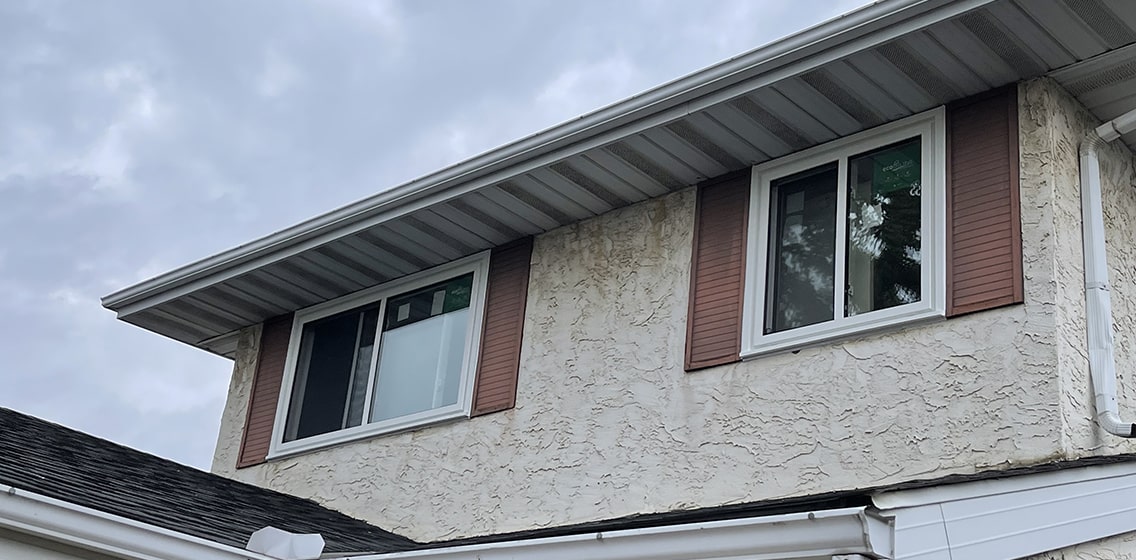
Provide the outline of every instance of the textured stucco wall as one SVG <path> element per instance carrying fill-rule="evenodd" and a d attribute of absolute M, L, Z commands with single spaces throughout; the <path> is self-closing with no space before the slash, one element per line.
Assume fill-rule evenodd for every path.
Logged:
<path fill-rule="evenodd" d="M 1053 281 L 1056 288 L 1055 318 L 1057 327 L 1058 372 L 1061 385 L 1064 453 L 1071 457 L 1103 452 L 1136 451 L 1136 444 L 1104 433 L 1091 421 L 1095 412 L 1086 356 L 1083 250 L 1081 231 L 1081 209 L 1079 169 L 1079 148 L 1083 140 L 1100 122 L 1060 86 L 1047 78 L 1025 82 L 1019 89 L 1021 105 L 1022 180 L 1047 193 L 1049 208 L 1040 213 L 1053 221 L 1041 227 L 1051 230 L 1044 240 L 1053 250 Z M 1136 189 L 1133 184 L 1135 157 L 1122 142 L 1114 142 L 1100 151 L 1103 202 L 1114 318 L 1114 328 L 1121 412 L 1125 419 L 1136 418 L 1136 392 L 1130 382 L 1136 379 L 1128 373 L 1136 364 L 1136 250 L 1133 240 L 1136 223 Z"/>
<path fill-rule="evenodd" d="M 1036 130 L 1066 108 L 1046 83 L 1023 88 L 1022 164 L 1025 304 L 848 340 L 688 374 L 681 371 L 695 193 L 689 189 L 544 234 L 535 243 L 516 409 L 510 411 L 339 446 L 238 471 L 233 468 L 255 357 L 255 342 L 243 339 L 213 470 L 242 480 L 307 497 L 416 539 L 429 540 L 579 522 L 623 515 L 818 493 L 1040 461 L 1076 454 L 1092 436 L 1082 397 L 1062 399 L 1062 390 L 1081 391 L 1077 374 L 1057 375 L 1058 367 L 1084 360 L 1074 346 L 1076 328 L 1063 325 L 1083 307 L 1069 294 L 1080 277 L 1064 262 L 1079 256 L 1075 209 L 1053 155 L 1063 141 L 1052 132 Z"/>
<path fill-rule="evenodd" d="M 1029 557 L 1023 560 L 1136 560 L 1136 532 L 1131 532 L 1074 546 Z"/>
<path fill-rule="evenodd" d="M 242 329 L 240 333 L 226 404 L 223 410 L 216 447 L 211 469 L 215 473 L 232 473 L 238 461 L 243 431 L 249 403 L 259 351 L 259 347 L 262 325 Z"/>

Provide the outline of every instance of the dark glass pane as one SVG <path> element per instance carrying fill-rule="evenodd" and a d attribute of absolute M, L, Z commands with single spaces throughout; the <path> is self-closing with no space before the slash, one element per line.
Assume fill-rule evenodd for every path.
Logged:
<path fill-rule="evenodd" d="M 845 315 L 850 316 L 919 301 L 921 297 L 921 143 L 919 138 L 914 138 L 849 159 L 847 266 L 846 272 Z"/>
<path fill-rule="evenodd" d="M 773 214 L 771 221 L 768 288 L 765 333 L 777 332 L 831 320 L 833 316 L 835 243 L 838 170 L 834 163 L 774 181 L 771 186 L 771 206 Z"/>
<path fill-rule="evenodd" d="M 377 307 L 364 312 L 359 338 L 355 355 L 355 363 L 348 402 L 348 409 L 345 427 L 359 426 L 362 422 L 367 390 L 370 385 L 370 376 L 374 346 L 376 340 L 379 312 Z"/>
<path fill-rule="evenodd" d="M 471 294 L 473 273 L 456 278 L 392 298 L 388 302 L 384 326 L 384 330 L 391 330 L 436 316 L 469 307 Z"/>
<path fill-rule="evenodd" d="M 300 439 L 340 429 L 342 425 L 345 397 L 347 393 L 358 323 L 358 314 L 348 314 L 305 325 L 303 332 L 296 379 L 294 383 L 289 415 L 289 428 L 286 440 Z"/>

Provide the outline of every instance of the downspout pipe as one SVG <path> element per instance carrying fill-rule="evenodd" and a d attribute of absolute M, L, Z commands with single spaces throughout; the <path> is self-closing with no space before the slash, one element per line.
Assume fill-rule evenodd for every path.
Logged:
<path fill-rule="evenodd" d="M 1136 110 L 1132 110 L 1117 118 L 1102 125 L 1089 134 L 1080 147 L 1080 173 L 1082 208 L 1082 230 L 1083 240 L 1088 354 L 1091 380 L 1095 395 L 1096 417 L 1098 424 L 1106 431 L 1114 435 L 1127 438 L 1136 438 L 1136 423 L 1122 421 L 1118 413 L 1116 372 L 1113 343 L 1111 307 L 1101 194 L 1101 178 L 1098 150 L 1122 135 L 1136 129 Z"/>

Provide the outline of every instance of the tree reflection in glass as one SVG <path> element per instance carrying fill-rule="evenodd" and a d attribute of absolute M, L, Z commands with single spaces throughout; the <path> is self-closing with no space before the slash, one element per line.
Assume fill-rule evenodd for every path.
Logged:
<path fill-rule="evenodd" d="M 833 314 L 838 166 L 834 163 L 776 180 L 771 184 L 773 217 L 771 221 L 770 254 L 765 333 L 777 332 L 832 320 Z"/>
<path fill-rule="evenodd" d="M 919 301 L 921 297 L 921 191 L 920 138 L 915 138 L 872 151 L 849 159 L 845 317 Z"/>

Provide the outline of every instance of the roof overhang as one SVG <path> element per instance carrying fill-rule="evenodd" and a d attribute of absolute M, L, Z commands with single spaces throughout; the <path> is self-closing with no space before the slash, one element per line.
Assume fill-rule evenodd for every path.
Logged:
<path fill-rule="evenodd" d="M 104 297 L 102 304 L 133 324 L 222 355 L 232 355 L 240 328 L 524 237 L 583 220 L 632 203 L 677 191 L 705 180 L 1022 79 L 1037 76 L 1112 52 L 1123 64 L 1136 54 L 1122 47 L 1136 42 L 1136 4 L 1125 0 L 884 0 L 583 116 L 238 247 L 182 267 Z"/>

